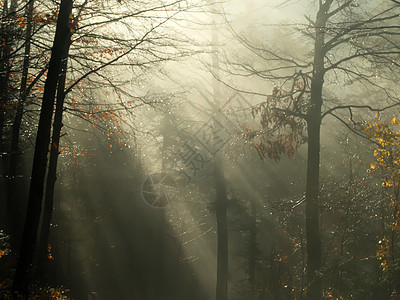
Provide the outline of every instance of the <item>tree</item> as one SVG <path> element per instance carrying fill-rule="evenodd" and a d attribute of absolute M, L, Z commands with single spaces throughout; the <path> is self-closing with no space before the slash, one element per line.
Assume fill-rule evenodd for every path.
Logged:
<path fill-rule="evenodd" d="M 14 0 L 11 6 L 15 10 L 12 19 L 8 19 L 4 22 L 9 28 L 7 32 L 8 40 L 3 42 L 11 50 L 8 57 L 3 57 L 2 62 L 8 64 L 7 84 L 7 93 L 3 94 L 5 104 L 3 108 L 5 119 L 5 129 L 1 135 L 4 143 L 3 159 L 4 165 L 4 181 L 6 193 L 4 206 L 7 217 L 3 218 L 7 221 L 6 227 L 9 234 L 13 254 L 17 253 L 23 226 L 23 217 L 26 207 L 25 189 L 20 187 L 26 184 L 21 182 L 28 176 L 25 172 L 23 161 L 20 156 L 27 148 L 26 143 L 30 133 L 34 132 L 30 127 L 36 126 L 36 112 L 28 103 L 37 104 L 36 98 L 41 98 L 43 87 L 40 79 L 47 70 L 47 64 L 39 64 L 45 54 L 50 52 L 50 46 L 47 46 L 46 37 L 46 30 L 41 30 L 55 24 L 56 12 L 39 13 L 37 8 L 41 6 L 40 2 L 30 1 L 25 4 Z M 37 33 L 41 33 L 41 37 L 39 38 Z"/>
<path fill-rule="evenodd" d="M 31 0 L 26 6 L 25 13 L 27 21 L 25 32 L 25 42 L 21 80 L 20 91 L 16 106 L 15 114 L 12 127 L 11 145 L 10 150 L 8 172 L 7 193 L 7 208 L 9 229 L 12 239 L 13 248 L 16 249 L 19 239 L 18 224 L 20 219 L 15 216 L 20 215 L 22 203 L 16 199 L 16 185 L 17 165 L 20 142 L 20 131 L 23 115 L 24 106 L 27 100 L 29 92 L 32 88 L 33 85 L 28 85 L 29 67 L 31 56 L 31 42 L 33 27 L 33 16 L 34 0 Z M 43 74 L 45 69 L 42 71 L 35 81 L 36 82 Z"/>
<path fill-rule="evenodd" d="M 16 19 L 17 0 L 13 0 L 9 2 L 7 0 L 2 7 L 1 24 L 1 35 L 0 58 L 0 89 L 1 93 L 0 100 L 0 105 L 1 109 L 0 114 L 0 151 L 2 155 L 3 164 L 5 157 L 3 153 L 5 151 L 3 141 L 5 123 L 6 119 L 5 120 L 6 113 L 9 103 L 9 95 L 11 91 L 9 85 L 10 81 L 11 67 L 10 61 L 12 57 L 12 51 L 14 44 L 14 39 L 16 34 L 17 28 L 15 23 Z"/>
<path fill-rule="evenodd" d="M 390 218 L 391 232 L 390 236 L 382 237 L 380 244 L 380 248 L 378 251 L 378 256 L 381 261 L 382 271 L 387 274 L 388 280 L 391 285 L 394 293 L 399 290 L 400 273 L 398 252 L 399 246 L 398 236 L 400 223 L 400 156 L 399 147 L 400 149 L 400 132 L 396 129 L 400 124 L 395 116 L 387 123 L 380 121 L 368 122 L 364 127 L 367 137 L 375 141 L 377 147 L 374 151 L 375 162 L 371 163 L 370 169 L 381 178 L 382 187 L 390 190 L 390 205 L 392 208 L 392 215 Z"/>
<path fill-rule="evenodd" d="M 228 230 L 227 209 L 228 205 L 227 188 L 226 180 L 224 172 L 224 167 L 223 156 L 218 153 L 214 155 L 214 177 L 216 194 L 215 196 L 217 231 L 217 271 L 216 294 L 216 299 L 221 300 L 228 300 L 228 295 Z M 220 90 L 220 83 L 214 79 L 213 86 L 213 114 L 215 117 L 212 126 L 216 127 L 222 123 L 221 102 L 220 104 L 222 94 Z M 217 72 L 219 67 L 218 46 L 219 42 L 215 16 L 213 16 L 213 23 L 214 27 L 212 33 L 213 52 L 212 57 L 212 67 L 214 72 Z M 221 138 L 213 129 L 213 141 L 217 142 Z M 218 12 L 214 8 L 213 13 Z"/>
<path fill-rule="evenodd" d="M 322 253 L 320 229 L 319 188 L 320 149 L 321 145 L 320 132 L 323 118 L 330 115 L 346 123 L 338 112 L 346 109 L 349 113 L 349 119 L 354 122 L 353 113 L 356 109 L 383 110 L 386 104 L 374 108 L 364 104 L 362 100 L 351 101 L 344 99 L 340 105 L 329 96 L 328 88 L 334 90 L 333 85 L 327 85 L 331 81 L 337 81 L 341 84 L 352 84 L 355 88 L 366 87 L 375 93 L 380 93 L 388 100 L 386 108 L 397 105 L 398 100 L 389 85 L 385 88 L 383 82 L 390 83 L 387 76 L 377 74 L 381 83 L 373 78 L 374 71 L 370 68 L 378 66 L 396 75 L 396 70 L 393 66 L 399 66 L 396 59 L 400 53 L 395 24 L 399 17 L 397 7 L 386 2 L 376 3 L 347 1 L 321 0 L 316 10 L 316 19 L 307 18 L 308 23 L 305 27 L 297 25 L 298 31 L 313 42 L 312 56 L 290 53 L 280 52 L 242 37 L 231 27 L 236 36 L 248 51 L 262 60 L 262 65 L 251 61 L 228 64 L 226 71 L 233 75 L 252 76 L 257 77 L 264 81 L 273 81 L 276 86 L 266 100 L 254 109 L 255 114 L 260 114 L 260 131 L 254 131 L 246 129 L 243 134 L 247 139 L 251 140 L 262 158 L 268 157 L 278 159 L 283 152 L 292 155 L 301 143 L 307 142 L 306 215 L 307 265 L 307 283 L 308 299 L 321 299 L 322 295 L 321 277 Z M 344 93 L 338 92 L 336 97 L 345 98 Z M 254 94 L 263 96 L 262 92 L 249 91 Z"/>
<path fill-rule="evenodd" d="M 65 43 L 61 59 L 61 69 L 57 84 L 57 91 L 52 136 L 50 150 L 49 166 L 45 188 L 45 196 L 43 204 L 43 210 L 42 221 L 40 225 L 40 230 L 38 248 L 39 264 L 39 274 L 44 272 L 44 268 L 46 260 L 48 257 L 48 245 L 53 208 L 54 193 L 54 189 L 57 176 L 56 174 L 58 157 L 59 153 L 61 132 L 64 107 L 65 94 L 64 94 L 66 78 L 68 56 L 71 43 L 72 32 L 69 30 Z"/>
<path fill-rule="evenodd" d="M 160 3 L 155 5 L 151 2 L 132 7 L 128 5 L 122 9 L 119 1 L 114 5 L 115 15 L 110 19 L 108 9 L 99 12 L 96 2 L 93 7 L 85 7 L 87 0 L 81 7 L 79 13 L 73 17 L 70 8 L 69 18 L 66 22 L 66 31 L 60 28 L 61 11 L 58 20 L 56 34 L 45 87 L 37 137 L 32 175 L 27 217 L 20 257 L 14 284 L 14 289 L 22 288 L 26 292 L 29 272 L 32 267 L 32 260 L 37 233 L 41 210 L 41 201 L 43 194 L 44 178 L 47 162 L 47 149 L 49 145 L 50 124 L 52 117 L 55 91 L 57 87 L 57 107 L 54 125 L 51 161 L 46 189 L 46 198 L 42 226 L 40 247 L 41 251 L 40 257 L 46 257 L 47 251 L 47 243 L 53 205 L 54 183 L 56 179 L 57 158 L 62 125 L 62 115 L 64 108 L 64 98 L 75 88 L 79 87 L 83 95 L 87 96 L 84 88 L 86 84 L 90 91 L 96 86 L 105 87 L 111 87 L 117 96 L 117 104 L 109 104 L 104 101 L 105 110 L 89 98 L 89 109 L 81 109 L 74 97 L 71 106 L 81 117 L 85 118 L 97 126 L 97 118 L 108 120 L 118 123 L 121 118 L 120 110 L 127 111 L 136 105 L 132 99 L 127 100 L 119 96 L 124 93 L 126 98 L 132 96 L 121 88 L 113 84 L 111 79 L 99 73 L 102 69 L 112 66 L 124 66 L 137 67 L 144 70 L 158 63 L 193 53 L 191 49 L 176 49 L 180 43 L 186 43 L 185 39 L 176 39 L 166 34 L 162 34 L 162 27 L 179 13 L 184 11 L 191 7 L 188 3 L 181 7 L 182 1 Z M 141 24 L 131 32 L 135 37 L 126 38 L 117 31 L 112 39 L 100 29 L 118 22 L 128 30 L 133 30 L 133 24 L 139 19 Z M 82 54 L 80 46 L 73 48 L 72 54 L 67 53 L 70 46 L 71 33 L 80 32 L 73 42 L 77 43 L 86 39 L 85 44 L 95 50 L 86 56 Z M 65 87 L 65 74 L 58 76 L 60 68 L 60 60 L 66 64 L 68 57 L 72 61 L 70 65 L 69 76 L 75 80 L 68 80 L 69 86 Z M 134 58 L 132 63 L 130 55 L 136 52 L 142 54 Z M 93 22 L 93 11 L 100 17 Z M 97 80 L 106 78 L 106 83 Z M 58 36 L 61 29 L 62 33 L 62 39 Z M 49 80 L 50 73 L 54 78 Z M 109 108 L 114 105 L 119 108 Z"/>
<path fill-rule="evenodd" d="M 99 73 L 107 68 L 111 69 L 122 66 L 149 68 L 161 62 L 176 59 L 180 56 L 190 55 L 191 51 L 176 49 L 172 51 L 162 48 L 178 47 L 180 42 L 185 43 L 187 41 L 176 41 L 175 45 L 170 45 L 171 36 L 160 36 L 159 30 L 177 14 L 185 11 L 189 6 L 180 7 L 180 2 L 166 2 L 155 5 L 150 2 L 132 6 L 128 5 L 121 7 L 121 3 L 115 3 L 117 11 L 114 17 L 109 19 L 108 13 L 109 7 L 104 11 L 99 11 L 97 7 L 89 6 L 86 0 L 79 8 L 78 12 L 70 22 L 70 35 L 74 34 L 76 38 L 72 41 L 68 40 L 68 46 L 63 55 L 63 71 L 75 80 L 69 80 L 69 86 L 66 87 L 66 74 L 62 74 L 59 79 L 57 94 L 57 102 L 53 130 L 49 169 L 47 180 L 43 219 L 41 230 L 39 251 L 40 261 L 40 268 L 42 268 L 47 256 L 48 240 L 53 207 L 54 189 L 59 151 L 62 122 L 62 115 L 65 110 L 78 116 L 107 132 L 108 140 L 112 135 L 121 148 L 123 143 L 117 139 L 121 137 L 123 129 L 120 123 L 127 124 L 126 117 L 130 115 L 132 110 L 141 105 L 146 104 L 146 99 L 138 99 L 143 103 L 137 104 L 133 99 L 134 97 L 123 84 L 114 84 L 120 79 L 111 72 L 109 76 Z M 92 23 L 91 19 L 85 20 L 86 16 L 95 14 L 106 20 L 98 22 L 104 27 L 117 24 L 131 28 L 130 23 L 126 21 L 140 18 L 149 19 L 148 23 L 141 28 L 136 30 L 134 39 L 116 36 L 112 39 L 103 32 L 98 32 L 98 23 Z M 105 96 L 99 94 L 95 87 L 102 88 L 107 97 L 111 90 L 116 99 L 116 103 L 105 101 L 94 101 L 94 97 Z M 64 100 L 66 96 L 74 93 L 71 102 L 64 107 Z M 135 55 L 136 52 L 145 54 L 136 60 L 131 61 L 130 55 Z M 81 44 L 92 50 L 82 53 Z M 166 14 L 162 17 L 156 15 L 159 10 Z M 77 101 L 79 91 L 82 95 L 82 101 Z M 125 85 L 136 78 L 132 76 L 130 80 L 126 80 Z M 160 45 L 151 45 L 156 40 Z M 70 65 L 67 71 L 67 62 L 69 58 Z M 79 64 L 79 69 L 74 64 Z M 68 52 L 71 45 L 71 53 Z M 74 88 L 79 90 L 74 92 Z M 109 34 L 113 34 L 110 30 Z"/>
<path fill-rule="evenodd" d="M 72 8 L 72 0 L 61 0 L 60 8 L 49 67 L 43 97 L 38 129 L 37 132 L 29 195 L 28 202 L 28 207 L 24 230 L 13 287 L 13 291 L 20 291 L 26 295 L 29 282 L 29 276 L 33 262 L 33 258 L 42 206 L 42 200 L 44 184 L 44 180 L 47 164 L 48 147 L 50 140 L 51 123 L 56 90 L 58 79 L 60 72 L 62 55 L 64 52 L 70 31 L 69 25 Z"/>

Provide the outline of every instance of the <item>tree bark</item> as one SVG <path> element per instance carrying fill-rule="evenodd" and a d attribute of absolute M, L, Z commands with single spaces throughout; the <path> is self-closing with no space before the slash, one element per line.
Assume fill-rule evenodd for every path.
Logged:
<path fill-rule="evenodd" d="M 250 220 L 251 224 L 250 225 L 249 254 L 249 271 L 248 278 L 250 298 L 252 299 L 256 299 L 256 270 L 257 248 L 257 221 L 256 206 L 255 199 L 251 199 L 251 213 Z"/>
<path fill-rule="evenodd" d="M 2 20 L 0 28 L 3 39 L 0 40 L 0 151 L 2 166 L 2 172 L 5 177 L 6 173 L 7 154 L 4 143 L 4 131 L 6 119 L 6 115 L 9 98 L 9 87 L 10 65 L 10 56 L 13 42 L 13 30 L 16 5 L 16 0 L 11 0 L 9 5 L 9 1 L 4 1 L 2 14 L 1 18 Z"/>
<path fill-rule="evenodd" d="M 9 228 L 9 234 L 11 234 L 11 245 L 12 249 L 16 249 L 20 238 L 20 228 L 22 228 L 21 221 L 21 209 L 24 205 L 19 202 L 19 198 L 16 197 L 16 176 L 19 151 L 20 129 L 22 121 L 24 104 L 26 101 L 28 95 L 27 86 L 27 81 L 29 69 L 32 28 L 32 19 L 34 3 L 34 0 L 30 0 L 26 8 L 26 14 L 27 22 L 25 36 L 25 44 L 23 66 L 21 78 L 20 95 L 17 104 L 17 108 L 13 123 L 12 130 L 11 145 L 10 158 L 8 170 L 8 180 L 7 187 L 8 191 L 7 200 L 7 212 Z"/>
<path fill-rule="evenodd" d="M 227 202 L 226 183 L 221 162 L 217 158 L 215 161 L 215 172 L 216 194 L 216 205 L 217 227 L 218 242 L 217 259 L 217 275 L 216 296 L 216 300 L 228 300 L 228 236 L 227 213 Z"/>
<path fill-rule="evenodd" d="M 7 100 L 5 96 L 4 83 L 4 76 L 6 72 L 5 59 L 6 44 L 5 36 L 3 36 L 6 31 L 6 22 L 0 22 L 0 73 L 0 188 L 4 188 L 2 185 L 7 177 L 6 162 L 6 154 L 3 141 L 4 139 L 4 130 L 5 116 Z M 6 221 L 8 217 L 6 213 L 6 209 L 0 211 L 0 226 L 6 226 L 8 225 Z M 8 9 L 8 1 L 6 0 L 3 3 L 1 14 L 1 19 L 5 21 Z M 0 198 L 0 207 L 6 207 L 6 197 L 2 197 L 4 198 Z"/>
<path fill-rule="evenodd" d="M 28 202 L 28 207 L 19 257 L 15 276 L 13 284 L 13 292 L 20 291 L 26 295 L 29 282 L 29 277 L 32 267 L 39 222 L 41 213 L 45 172 L 46 172 L 48 147 L 50 140 L 51 123 L 57 83 L 60 72 L 61 62 L 63 52 L 69 33 L 69 19 L 72 9 L 72 0 L 61 0 L 60 8 L 55 35 L 44 92 L 36 140 Z"/>
<path fill-rule="evenodd" d="M 307 259 L 307 282 L 308 298 L 309 300 L 322 299 L 321 283 L 321 279 L 318 273 L 321 267 L 321 241 L 319 223 L 319 208 L 318 204 L 319 182 L 319 166 L 320 156 L 319 152 L 320 134 L 320 125 L 317 120 L 308 121 L 308 151 L 306 195 L 306 207 Z"/>
<path fill-rule="evenodd" d="M 54 190 L 57 177 L 56 173 L 58 161 L 61 130 L 63 126 L 62 121 L 65 96 L 65 86 L 69 49 L 71 42 L 71 33 L 69 33 L 68 40 L 62 55 L 61 72 L 58 82 L 57 91 L 56 107 L 54 116 L 52 140 L 51 141 L 51 148 L 49 161 L 49 165 L 46 184 L 44 206 L 39 238 L 38 253 L 38 272 L 40 276 L 43 276 L 45 271 L 45 265 L 47 260 L 48 246 L 50 230 L 50 226 L 52 218 L 54 198 Z"/>
<path fill-rule="evenodd" d="M 217 238 L 217 272 L 216 295 L 216 300 L 228 300 L 228 234 L 227 211 L 227 205 L 228 203 L 226 187 L 226 182 L 223 167 L 223 157 L 216 152 L 214 155 L 214 176 L 216 191 L 216 204 Z M 218 77 L 219 67 L 218 45 L 219 45 L 218 29 L 216 23 L 215 15 L 219 13 L 215 3 L 213 7 L 213 18 L 212 45 L 212 69 L 215 77 Z M 220 102 L 221 97 L 220 84 L 218 80 L 214 77 L 213 84 L 214 110 L 215 121 L 213 125 L 219 124 L 223 124 L 221 117 Z M 217 142 L 218 138 L 217 133 L 213 130 L 213 140 Z"/>
<path fill-rule="evenodd" d="M 320 226 L 318 197 L 319 195 L 319 175 L 320 153 L 320 137 L 322 96 L 322 90 L 324 78 L 324 63 L 325 51 L 324 46 L 325 28 L 327 17 L 327 12 L 330 6 L 327 2 L 333 2 L 328 1 L 321 5 L 320 9 L 317 15 L 315 28 L 316 34 L 314 52 L 313 75 L 311 81 L 311 101 L 307 121 L 308 142 L 307 165 L 306 200 L 306 230 L 307 252 L 307 298 L 310 300 L 322 299 L 322 291 L 320 271 L 322 262 L 322 254 Z"/>
<path fill-rule="evenodd" d="M 14 44 L 15 18 L 17 4 L 16 0 L 4 1 L 3 6 L 2 16 L 2 20 L 0 29 L 4 37 L 4 39 L 0 41 L 1 42 L 0 49 L 1 54 L 0 55 L 0 153 L 4 152 L 3 136 L 4 132 L 6 106 L 9 99 L 9 84 L 10 68 L 11 50 Z"/>

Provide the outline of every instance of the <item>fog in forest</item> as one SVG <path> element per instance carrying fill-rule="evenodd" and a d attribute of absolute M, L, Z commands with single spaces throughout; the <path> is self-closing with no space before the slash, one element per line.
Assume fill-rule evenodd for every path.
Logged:
<path fill-rule="evenodd" d="M 400 92 L 400 3 L 396 0 L 222 0 L 141 0 L 0 0 L 0 299 L 255 300 L 274 299 L 398 299 L 400 291 L 400 139 L 399 122 Z"/>

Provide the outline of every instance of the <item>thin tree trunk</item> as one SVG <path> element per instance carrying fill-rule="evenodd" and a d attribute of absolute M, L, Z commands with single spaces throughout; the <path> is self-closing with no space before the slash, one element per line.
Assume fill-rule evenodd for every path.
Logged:
<path fill-rule="evenodd" d="M 256 281 L 255 283 L 256 275 L 256 269 L 257 247 L 257 237 L 256 206 L 255 199 L 251 199 L 251 217 L 250 215 L 251 221 L 250 228 L 249 251 L 250 251 L 249 256 L 249 276 L 248 280 L 249 284 L 249 291 L 251 299 L 256 299 Z"/>
<path fill-rule="evenodd" d="M 26 294 L 29 281 L 29 277 L 33 262 L 34 253 L 38 231 L 38 227 L 41 213 L 45 172 L 46 173 L 48 145 L 49 147 L 51 124 L 57 83 L 60 72 L 62 55 L 69 35 L 69 19 L 72 9 L 72 0 L 61 0 L 60 9 L 52 51 L 49 66 L 48 75 L 46 80 L 36 140 L 31 179 L 28 201 L 28 207 L 16 273 L 13 284 L 13 290 Z"/>
<path fill-rule="evenodd" d="M 60 145 L 61 131 L 63 125 L 62 121 L 64 108 L 66 78 L 68 62 L 69 52 L 71 44 L 72 32 L 68 31 L 65 43 L 66 43 L 62 53 L 60 74 L 57 86 L 57 92 L 56 107 L 54 116 L 53 129 L 50 151 L 49 165 L 46 184 L 43 212 L 42 220 L 40 226 L 39 242 L 38 247 L 38 275 L 43 278 L 46 271 L 46 267 L 50 230 L 50 226 L 52 218 L 54 205 L 54 195 L 55 185 L 57 178 L 57 169 Z M 81 6 L 78 15 L 79 16 L 87 2 L 86 0 Z"/>
<path fill-rule="evenodd" d="M 166 260 L 165 253 L 167 248 L 166 245 L 166 231 L 165 212 L 164 208 L 161 208 L 161 211 L 156 213 L 158 225 L 156 222 L 155 231 L 155 235 L 156 239 L 155 243 L 157 248 L 156 257 L 154 261 L 155 265 L 155 270 L 157 270 L 155 283 L 156 283 L 155 295 L 155 299 L 162 300 L 166 298 L 165 292 L 166 294 L 168 286 L 166 282 L 168 270 L 166 268 Z M 162 159 L 161 173 L 167 173 L 167 152 L 171 142 L 170 131 L 170 121 L 168 116 L 164 116 L 161 122 L 160 127 L 161 125 L 160 131 L 163 137 L 162 151 L 161 155 Z"/>
<path fill-rule="evenodd" d="M 4 83 L 5 67 L 4 63 L 6 58 L 5 53 L 6 43 L 4 34 L 6 30 L 5 26 L 6 22 L 0 22 L 0 73 L 0 188 L 4 188 L 2 184 L 6 184 L 5 181 L 7 177 L 6 162 L 6 154 L 3 141 L 4 137 L 4 129 L 6 106 L 6 100 L 4 88 Z M 8 225 L 6 221 L 7 219 L 6 209 L 0 211 L 0 226 L 4 227 Z M 7 14 L 8 8 L 8 1 L 4 0 L 1 13 L 1 19 L 4 20 Z M 6 207 L 6 197 L 0 197 L 0 207 Z"/>
<path fill-rule="evenodd" d="M 301 281 L 300 300 L 304 299 L 304 295 L 305 277 L 305 271 L 306 267 L 305 256 L 303 232 L 303 229 L 300 229 L 300 233 L 301 251 L 301 264 L 302 268 L 301 277 Z"/>
<path fill-rule="evenodd" d="M 228 235 L 227 212 L 227 201 L 226 182 L 223 167 L 223 160 L 221 155 L 216 154 L 214 157 L 214 171 L 216 191 L 216 208 L 217 230 L 217 272 L 216 295 L 216 300 L 228 300 Z M 219 99 L 220 101 L 220 93 L 219 84 L 214 78 L 214 97 L 215 111 L 216 123 L 222 124 Z M 212 59 L 212 66 L 217 77 L 219 66 L 219 60 L 217 52 L 218 38 L 218 34 L 215 27 L 212 35 L 213 43 L 213 47 L 214 49 Z M 214 132 L 213 140 L 217 142 L 218 138 Z"/>
<path fill-rule="evenodd" d="M 155 266 L 154 270 L 157 270 L 155 276 L 155 281 L 156 285 L 155 292 L 155 297 L 154 299 L 158 300 L 162 300 L 166 299 L 167 288 L 168 288 L 166 283 L 168 270 L 166 270 L 165 263 L 165 253 L 166 249 L 165 240 L 165 212 L 163 207 L 160 212 L 156 214 L 155 234 L 154 236 L 156 239 L 155 244 L 157 248 L 156 255 L 154 260 Z"/>
<path fill-rule="evenodd" d="M 52 140 L 50 149 L 51 148 L 45 193 L 45 197 L 44 204 L 42 221 L 40 230 L 38 250 L 38 267 L 39 275 L 44 275 L 45 268 L 45 264 L 47 260 L 48 245 L 50 230 L 50 226 L 52 218 L 54 197 L 54 189 L 57 178 L 56 174 L 58 161 L 61 130 L 63 126 L 62 121 L 65 95 L 64 91 L 65 87 L 68 57 L 69 53 L 69 49 L 71 42 L 71 34 L 69 34 L 68 40 L 62 58 L 61 74 L 58 81 L 57 92 L 56 108 L 54 116 Z"/>
<path fill-rule="evenodd" d="M 228 234 L 227 211 L 227 206 L 228 202 L 227 198 L 226 183 L 223 167 L 223 156 L 216 153 L 214 156 L 214 174 L 216 190 L 216 208 L 217 230 L 217 272 L 216 295 L 216 300 L 228 300 Z M 219 63 L 218 50 L 219 40 L 215 17 L 218 12 L 217 6 L 213 6 L 213 20 L 212 45 L 213 43 L 212 66 L 214 76 L 218 77 L 219 71 Z M 214 115 L 217 122 L 213 122 L 215 127 L 216 123 L 223 124 L 221 119 L 220 102 L 221 95 L 220 90 L 220 84 L 215 78 L 213 82 L 214 110 Z M 213 131 L 213 141 L 217 141 L 219 137 L 217 136 L 215 131 Z"/>
<path fill-rule="evenodd" d="M 216 205 L 217 227 L 218 242 L 217 259 L 217 275 L 216 296 L 216 300 L 228 300 L 228 236 L 227 213 L 227 201 L 226 184 L 222 166 L 220 161 L 216 160 L 215 163 L 215 171 L 216 193 Z"/>
<path fill-rule="evenodd" d="M 396 250 L 397 239 L 396 239 L 398 234 L 397 230 L 392 225 L 391 236 L 391 249 L 392 263 L 395 267 L 398 260 L 397 257 L 397 248 Z M 400 187 L 399 182 L 398 184 L 394 186 L 394 194 L 395 198 L 394 201 L 395 203 L 393 213 L 393 222 L 396 223 L 399 217 L 399 205 Z M 395 294 L 399 291 L 400 287 L 400 272 L 397 267 L 394 269 L 393 280 L 394 284 L 393 289 L 393 294 Z"/>
<path fill-rule="evenodd" d="M 352 162 L 350 158 L 349 165 L 349 181 L 348 196 L 348 200 L 346 204 L 345 216 L 343 233 L 342 233 L 341 237 L 340 250 L 340 255 L 343 259 L 344 254 L 344 250 L 346 235 L 348 228 L 349 224 L 349 216 L 351 207 L 352 199 L 353 179 Z M 344 279 L 340 276 L 339 277 L 339 281 L 340 280 Z"/>
<path fill-rule="evenodd" d="M 7 155 L 4 143 L 4 131 L 6 118 L 7 106 L 9 99 L 9 94 L 8 96 L 9 89 L 10 59 L 10 55 L 12 44 L 11 34 L 12 26 L 10 20 L 13 14 L 13 8 L 15 8 L 14 4 L 15 0 L 12 0 L 9 8 L 9 3 L 7 0 L 3 2 L 2 20 L 0 29 L 4 38 L 0 42 L 0 110 L 0 152 L 2 159 L 2 171 L 4 176 L 6 175 L 6 171 Z"/>
<path fill-rule="evenodd" d="M 325 28 L 327 17 L 327 12 L 330 5 L 326 3 L 321 6 L 317 15 L 315 27 L 316 34 L 314 54 L 313 74 L 311 84 L 311 104 L 308 115 L 307 122 L 308 142 L 307 165 L 306 200 L 306 230 L 307 252 L 307 297 L 309 300 L 322 299 L 322 289 L 320 271 L 322 263 L 322 254 L 320 225 L 320 216 L 318 199 L 319 193 L 319 175 L 320 153 L 320 136 L 321 118 L 322 96 L 322 89 L 325 70 L 324 65 L 325 50 L 324 48 Z"/>
<path fill-rule="evenodd" d="M 4 153 L 5 150 L 3 140 L 4 137 L 5 115 L 7 107 L 7 102 L 9 99 L 9 78 L 11 69 L 10 68 L 11 51 L 14 41 L 14 33 L 16 24 L 14 23 L 15 19 L 15 15 L 17 6 L 17 0 L 12 0 L 9 2 L 4 0 L 3 6 L 1 30 L 4 35 L 4 40 L 1 40 L 0 71 L 0 153 Z M 2 158 L 5 158 L 4 154 Z"/>
<path fill-rule="evenodd" d="M 17 108 L 13 123 L 12 132 L 10 158 L 8 172 L 8 182 L 7 208 L 8 224 L 10 225 L 11 243 L 12 248 L 16 249 L 18 244 L 20 232 L 19 228 L 22 228 L 20 214 L 21 216 L 21 208 L 23 205 L 17 200 L 19 200 L 16 196 L 16 176 L 19 150 L 20 130 L 23 114 L 24 104 L 28 95 L 27 86 L 27 81 L 29 69 L 32 27 L 32 19 L 34 3 L 34 0 L 30 0 L 26 8 L 26 13 L 25 13 L 27 21 L 25 36 L 25 43 L 23 67 L 22 72 L 20 94 L 17 104 Z"/>

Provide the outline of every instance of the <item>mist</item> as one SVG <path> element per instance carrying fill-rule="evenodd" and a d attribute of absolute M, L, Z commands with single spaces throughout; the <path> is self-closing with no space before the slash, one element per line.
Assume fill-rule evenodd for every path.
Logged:
<path fill-rule="evenodd" d="M 7 0 L 0 3 L 0 299 L 254 300 L 271 299 L 397 299 L 399 290 L 400 158 L 399 107 L 400 4 L 395 0 L 273 0 L 179 1 L 69 0 Z"/>

